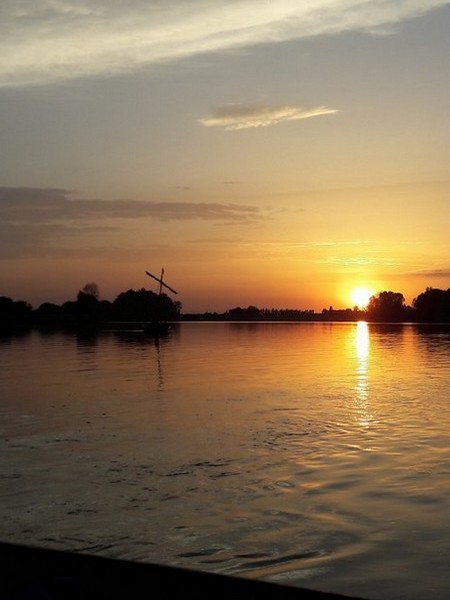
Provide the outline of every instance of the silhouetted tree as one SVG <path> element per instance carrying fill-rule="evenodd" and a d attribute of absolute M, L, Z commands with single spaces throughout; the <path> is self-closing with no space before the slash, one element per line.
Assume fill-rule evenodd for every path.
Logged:
<path fill-rule="evenodd" d="M 98 310 L 101 320 L 106 321 L 111 320 L 112 318 L 112 303 L 106 300 L 99 300 L 98 305 Z"/>
<path fill-rule="evenodd" d="M 338 321 L 343 322 L 352 321 L 356 321 L 366 314 L 365 311 L 361 311 L 358 309 L 344 308 L 346 309 L 334 309 L 331 305 L 328 310 L 324 308 L 321 314 L 321 320 L 330 321 Z"/>
<path fill-rule="evenodd" d="M 251 305 L 246 308 L 237 307 L 230 309 L 224 313 L 224 318 L 231 320 L 258 320 L 261 314 L 260 309 L 255 306 Z"/>
<path fill-rule="evenodd" d="M 181 303 L 172 301 L 165 293 L 157 294 L 142 288 L 137 291 L 131 289 L 118 295 L 112 304 L 112 311 L 114 319 L 133 321 L 140 320 L 144 321 L 165 320 L 174 320 L 178 318 L 181 307 Z"/>
<path fill-rule="evenodd" d="M 437 288 L 427 287 L 425 291 L 417 296 L 413 301 L 413 305 L 415 309 L 417 320 L 430 322 L 450 322 L 450 289 L 446 290 L 436 289 Z"/>
<path fill-rule="evenodd" d="M 80 290 L 79 294 L 83 294 L 89 296 L 90 296 L 98 300 L 100 298 L 98 285 L 94 282 L 89 282 L 91 283 L 86 283 L 84 287 Z"/>
<path fill-rule="evenodd" d="M 65 301 L 61 306 L 61 315 L 62 319 L 66 322 L 71 322 L 78 321 L 81 317 L 81 311 L 80 306 L 77 301 Z"/>
<path fill-rule="evenodd" d="M 34 312 L 34 320 L 40 323 L 54 323 L 60 321 L 62 317 L 62 312 L 61 307 L 53 303 L 45 302 L 38 307 Z"/>
<path fill-rule="evenodd" d="M 383 291 L 374 296 L 371 297 L 368 305 L 366 311 L 369 320 L 382 321 L 404 321 L 406 316 L 409 312 L 405 304 L 405 299 L 402 293 L 388 291 Z"/>
<path fill-rule="evenodd" d="M 97 284 L 93 283 L 88 283 L 78 292 L 77 297 L 76 306 L 74 308 L 77 319 L 85 321 L 97 321 L 100 317 L 100 309 L 98 297 L 99 293 Z"/>
<path fill-rule="evenodd" d="M 87 309 L 91 308 L 97 305 L 99 301 L 98 300 L 95 296 L 88 294 L 84 293 L 83 291 L 79 291 L 77 295 L 77 302 L 79 306 L 84 308 Z"/>
<path fill-rule="evenodd" d="M 15 301 L 8 297 L 2 296 L 0 299 L 0 323 L 5 324 L 26 324 L 30 321 L 32 313 L 32 309 L 31 305 L 24 301 Z"/>

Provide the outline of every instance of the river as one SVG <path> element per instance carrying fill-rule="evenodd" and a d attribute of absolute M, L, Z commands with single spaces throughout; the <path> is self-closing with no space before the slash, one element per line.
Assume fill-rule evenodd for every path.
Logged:
<path fill-rule="evenodd" d="M 0 338 L 0 540 L 148 562 L 155 562 L 383 600 L 446 599 L 450 596 L 450 557 L 450 329 L 433 324 L 299 323 L 181 323 L 165 338 L 156 341 L 131 328 L 98 333 L 38 332 Z"/>

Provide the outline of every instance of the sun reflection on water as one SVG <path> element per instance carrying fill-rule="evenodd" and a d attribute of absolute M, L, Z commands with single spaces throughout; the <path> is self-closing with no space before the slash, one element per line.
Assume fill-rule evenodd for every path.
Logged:
<path fill-rule="evenodd" d="M 369 355 L 370 345 L 369 331 L 367 322 L 363 321 L 358 321 L 356 329 L 356 350 L 359 363 L 360 367 L 362 363 L 362 365 L 367 366 L 367 360 Z"/>
<path fill-rule="evenodd" d="M 367 322 L 361 321 L 357 323 L 355 337 L 357 363 L 356 374 L 356 382 L 355 386 L 358 408 L 360 426 L 368 427 L 371 421 L 371 416 L 369 406 L 369 383 L 368 372 L 370 349 L 370 341 L 369 328 Z"/>

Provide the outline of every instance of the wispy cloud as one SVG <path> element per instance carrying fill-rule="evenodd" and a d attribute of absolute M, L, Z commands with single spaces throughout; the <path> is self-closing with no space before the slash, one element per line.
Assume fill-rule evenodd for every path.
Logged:
<path fill-rule="evenodd" d="M 331 109 L 324 106 L 310 109 L 305 109 L 301 107 L 291 106 L 234 105 L 218 108 L 212 116 L 199 120 L 205 127 L 222 127 L 228 130 L 234 130 L 250 128 L 264 127 L 277 124 L 284 121 L 290 121 L 306 119 L 322 115 L 332 114 L 338 112 L 336 109 Z"/>
<path fill-rule="evenodd" d="M 449 0 L 317 0 L 313 2 L 300 2 L 296 0 L 282 0 L 262 3 L 258 0 L 173 0 L 166 2 L 159 0 L 20 0 L 3 0 L 0 4 L 0 86 L 8 86 L 42 84 L 87 76 L 121 73 L 170 60 L 185 58 L 199 53 L 218 52 L 254 45 L 349 31 L 382 31 L 405 20 L 420 16 L 432 10 L 449 4 Z"/>
<path fill-rule="evenodd" d="M 360 266 L 395 266 L 399 262 L 391 258 L 369 257 L 371 256 L 356 257 L 328 256 L 324 259 L 321 259 L 316 262 L 318 262 L 326 264 L 337 265 L 349 267 Z"/>

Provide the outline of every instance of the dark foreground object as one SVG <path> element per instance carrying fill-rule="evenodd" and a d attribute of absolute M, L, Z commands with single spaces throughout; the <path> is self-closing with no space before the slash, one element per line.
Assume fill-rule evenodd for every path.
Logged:
<path fill-rule="evenodd" d="M 324 593 L 261 581 L 194 571 L 159 565 L 126 561 L 59 551 L 0 543 L 0 600 L 72 600 L 121 598 L 125 599 L 164 598 L 187 600 L 215 600 L 241 598 L 248 600 L 264 599 L 283 600 L 343 600 L 349 597 Z"/>

